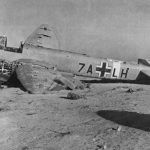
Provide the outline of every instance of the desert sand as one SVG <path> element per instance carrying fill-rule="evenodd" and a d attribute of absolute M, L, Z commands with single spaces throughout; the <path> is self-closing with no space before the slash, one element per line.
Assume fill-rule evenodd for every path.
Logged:
<path fill-rule="evenodd" d="M 8 87 L 0 89 L 0 150 L 105 150 L 150 150 L 150 85 L 143 85 L 124 83 L 101 83 L 99 84 L 93 84 L 88 88 L 83 90 L 69 91 L 65 90 L 59 91 L 54 91 L 48 94 L 30 94 L 21 90 L 20 88 Z M 82 97 L 76 100 L 67 99 L 67 93 L 72 92 L 81 96 Z"/>

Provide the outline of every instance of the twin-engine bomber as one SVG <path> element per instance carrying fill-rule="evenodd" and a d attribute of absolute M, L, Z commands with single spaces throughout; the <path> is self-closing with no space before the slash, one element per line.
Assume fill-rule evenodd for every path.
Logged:
<path fill-rule="evenodd" d="M 0 37 L 1 48 L 0 57 L 0 82 L 6 82 L 10 80 L 11 76 L 15 74 L 17 78 L 25 89 L 31 93 L 44 93 L 48 91 L 54 90 L 58 85 L 70 89 L 82 88 L 85 86 L 82 81 L 97 81 L 101 80 L 110 81 L 122 81 L 147 83 L 150 78 L 150 61 L 146 59 L 139 59 L 137 64 L 121 61 L 109 59 L 100 58 L 89 56 L 85 54 L 73 52 L 65 50 L 59 50 L 59 45 L 56 34 L 52 30 L 48 25 L 42 25 L 33 32 L 19 48 L 15 48 L 7 47 L 7 37 Z"/>

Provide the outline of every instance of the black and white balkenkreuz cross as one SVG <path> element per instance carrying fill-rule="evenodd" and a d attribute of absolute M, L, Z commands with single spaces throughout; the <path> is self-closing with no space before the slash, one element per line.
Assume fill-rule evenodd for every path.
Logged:
<path fill-rule="evenodd" d="M 96 67 L 96 73 L 100 74 L 99 75 L 99 77 L 106 77 L 104 76 L 111 73 L 111 67 L 107 65 L 109 64 L 106 62 L 101 62 L 101 64 L 97 66 Z"/>

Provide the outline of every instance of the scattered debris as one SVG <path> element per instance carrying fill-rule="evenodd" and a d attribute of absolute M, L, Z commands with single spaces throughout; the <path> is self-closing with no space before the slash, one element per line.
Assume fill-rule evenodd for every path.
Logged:
<path fill-rule="evenodd" d="M 94 150 L 103 150 L 107 149 L 107 145 L 105 144 L 101 144 L 103 145 L 97 145 L 97 148 Z"/>
<path fill-rule="evenodd" d="M 125 92 L 127 93 L 131 93 L 141 91 L 143 91 L 143 88 L 134 89 L 134 90 L 131 88 L 130 88 Z"/>
<path fill-rule="evenodd" d="M 55 133 L 60 136 L 63 137 L 64 136 L 72 134 L 71 133 L 71 131 L 61 132 L 53 130 L 49 130 L 54 133 Z"/>
<path fill-rule="evenodd" d="M 127 93 L 131 93 L 141 91 L 143 91 L 143 88 L 139 88 L 135 89 L 137 88 L 133 89 L 132 87 L 124 86 L 119 86 L 114 88 L 110 91 L 114 91 L 115 90 L 116 91 L 117 90 L 125 92 L 124 91 Z"/>
<path fill-rule="evenodd" d="M 119 126 L 117 130 L 119 133 L 121 131 L 122 127 L 123 126 Z"/>
<path fill-rule="evenodd" d="M 26 113 L 26 115 L 34 115 L 38 113 L 33 112 L 28 112 L 30 113 Z"/>
<path fill-rule="evenodd" d="M 119 127 L 112 127 L 111 130 L 114 130 L 120 132 L 122 128 L 122 126 L 117 126 Z"/>
<path fill-rule="evenodd" d="M 91 88 L 91 84 L 89 83 L 84 83 L 85 87 L 85 88 L 90 89 Z"/>
<path fill-rule="evenodd" d="M 136 89 L 136 91 L 143 91 L 145 89 L 141 88 L 137 88 L 139 89 Z"/>
<path fill-rule="evenodd" d="M 130 100 L 130 97 L 126 97 L 128 98 L 125 98 L 125 100 Z"/>
<path fill-rule="evenodd" d="M 127 93 L 131 93 L 136 92 L 131 88 L 130 88 L 125 92 Z"/>
<path fill-rule="evenodd" d="M 113 145 L 113 150 L 120 150 L 120 148 L 121 150 L 120 145 L 115 145 L 114 147 Z"/>
<path fill-rule="evenodd" d="M 2 106 L 4 107 L 0 107 L 0 112 L 9 111 L 10 109 L 10 107 L 8 106 Z"/>
<path fill-rule="evenodd" d="M 28 104 L 34 103 L 33 102 L 33 101 L 29 101 Z"/>
<path fill-rule="evenodd" d="M 29 150 L 29 147 L 25 146 L 20 149 L 22 150 Z"/>
<path fill-rule="evenodd" d="M 121 90 L 128 89 L 128 86 L 118 86 L 114 88 L 113 87 L 112 91 L 116 90 L 120 90 L 121 88 Z"/>
<path fill-rule="evenodd" d="M 9 100 L 7 101 L 9 102 L 13 102 L 15 101 L 11 99 Z"/>
<path fill-rule="evenodd" d="M 68 135 L 72 134 L 71 133 L 70 131 L 66 132 L 59 133 L 62 137 Z"/>
<path fill-rule="evenodd" d="M 103 146 L 104 150 L 108 147 L 107 146 L 106 144 Z"/>
<path fill-rule="evenodd" d="M 0 89 L 6 89 L 8 87 L 6 85 L 0 84 Z"/>
<path fill-rule="evenodd" d="M 76 100 L 81 98 L 85 98 L 85 95 L 81 95 L 71 92 L 70 91 L 67 95 L 67 99 Z"/>
<path fill-rule="evenodd" d="M 93 138 L 93 142 L 97 141 L 95 140 L 97 139 Z"/>

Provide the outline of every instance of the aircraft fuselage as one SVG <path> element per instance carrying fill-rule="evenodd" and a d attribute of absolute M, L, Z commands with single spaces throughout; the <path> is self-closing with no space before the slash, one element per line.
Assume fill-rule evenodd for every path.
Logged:
<path fill-rule="evenodd" d="M 66 72 L 71 73 L 78 76 L 90 77 L 91 78 L 106 79 L 129 80 L 133 81 L 137 79 L 140 71 L 144 69 L 146 70 L 150 70 L 150 68 L 146 66 L 137 65 L 131 64 L 121 61 L 114 60 L 108 59 L 96 58 L 82 54 L 66 51 L 54 49 L 50 49 L 46 48 L 33 46 L 29 45 L 25 45 L 23 51 L 23 56 L 34 59 L 44 61 L 56 67 L 58 71 Z"/>

